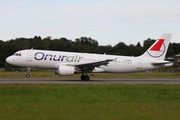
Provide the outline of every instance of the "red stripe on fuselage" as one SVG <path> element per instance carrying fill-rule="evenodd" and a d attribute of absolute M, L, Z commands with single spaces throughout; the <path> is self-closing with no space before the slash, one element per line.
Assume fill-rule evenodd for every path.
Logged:
<path fill-rule="evenodd" d="M 159 39 L 158 42 L 149 50 L 156 51 L 160 51 L 160 49 L 163 43 L 164 43 L 164 39 Z"/>

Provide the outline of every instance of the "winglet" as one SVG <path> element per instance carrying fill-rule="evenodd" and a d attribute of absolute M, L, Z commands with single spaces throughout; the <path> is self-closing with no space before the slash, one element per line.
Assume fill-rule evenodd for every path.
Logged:
<path fill-rule="evenodd" d="M 143 55 L 140 56 L 143 57 L 147 57 L 156 59 L 160 60 L 164 60 L 165 56 L 167 52 L 170 41 L 172 34 L 173 33 L 165 33 L 160 37 L 161 38 L 157 40 Z"/>

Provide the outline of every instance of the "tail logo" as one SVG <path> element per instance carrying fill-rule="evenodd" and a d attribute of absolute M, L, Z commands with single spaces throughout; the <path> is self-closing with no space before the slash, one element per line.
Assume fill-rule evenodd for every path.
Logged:
<path fill-rule="evenodd" d="M 166 39 L 159 39 L 156 43 L 156 44 L 151 47 L 147 52 L 150 56 L 156 58 L 160 57 L 165 53 L 166 47 L 164 43 L 164 40 Z"/>

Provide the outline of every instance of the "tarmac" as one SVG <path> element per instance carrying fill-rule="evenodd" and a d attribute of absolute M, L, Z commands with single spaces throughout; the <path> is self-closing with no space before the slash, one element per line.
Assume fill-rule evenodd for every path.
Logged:
<path fill-rule="evenodd" d="M 68 79 L 62 78 L 0 78 L 0 84 L 180 84 L 180 78 L 108 78 L 104 79 L 100 78 L 92 78 L 91 80 L 87 81 L 83 81 L 79 79 L 75 78 L 66 78 Z"/>

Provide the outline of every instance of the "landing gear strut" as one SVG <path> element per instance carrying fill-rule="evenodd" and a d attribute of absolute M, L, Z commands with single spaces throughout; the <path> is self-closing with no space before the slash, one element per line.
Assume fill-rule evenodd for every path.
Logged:
<path fill-rule="evenodd" d="M 31 68 L 27 68 L 28 72 L 26 75 L 27 78 L 31 77 L 30 76 L 30 72 Z"/>
<path fill-rule="evenodd" d="M 82 74 L 80 78 L 82 79 L 80 80 L 89 81 L 90 79 L 90 77 L 86 74 L 87 75 Z"/>

